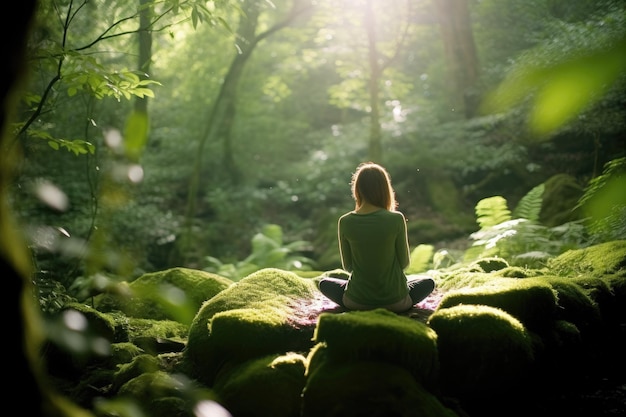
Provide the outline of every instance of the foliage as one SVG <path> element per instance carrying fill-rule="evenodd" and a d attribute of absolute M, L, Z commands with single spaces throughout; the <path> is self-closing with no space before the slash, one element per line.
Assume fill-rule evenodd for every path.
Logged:
<path fill-rule="evenodd" d="M 539 266 L 552 257 L 560 254 L 566 250 L 584 245 L 586 241 L 584 225 L 580 222 L 570 222 L 554 227 L 547 227 L 538 223 L 544 185 L 540 184 L 528 192 L 519 202 L 512 214 L 508 208 L 506 200 L 502 196 L 489 197 L 478 202 L 476 206 L 477 222 L 481 226 L 480 230 L 469 235 L 475 241 L 463 256 L 466 261 L 493 256 L 498 256 L 506 259 L 510 265 L 517 266 L 535 267 Z"/>
<path fill-rule="evenodd" d="M 598 242 L 622 239 L 626 238 L 626 195 L 624 191 L 626 187 L 626 156 L 609 161 L 605 164 L 602 174 L 590 180 L 583 195 L 575 208 L 582 208 L 588 219 L 588 228 L 593 240 Z"/>
<path fill-rule="evenodd" d="M 205 257 L 205 261 L 209 264 L 203 270 L 237 281 L 259 270 L 266 268 L 275 268 L 290 271 L 304 271 L 311 270 L 315 261 L 299 253 L 310 249 L 310 244 L 305 241 L 296 241 L 284 244 L 282 228 L 274 224 L 269 224 L 264 226 L 262 231 L 254 235 L 251 240 L 252 246 L 252 253 L 243 260 L 235 263 L 223 263 L 217 258 L 210 256 Z"/>
<path fill-rule="evenodd" d="M 411 252 L 410 263 L 409 267 L 405 271 L 406 274 L 415 274 L 426 271 L 432 263 L 433 256 L 434 252 L 434 246 L 426 244 L 420 244 L 414 248 Z"/>
<path fill-rule="evenodd" d="M 66 288 L 57 280 L 48 278 L 44 276 L 39 276 L 36 281 L 37 294 L 36 295 L 41 312 L 45 315 L 51 315 L 58 312 L 67 304 L 78 301 L 69 294 Z"/>
<path fill-rule="evenodd" d="M 336 220 L 339 214 L 353 207 L 348 185 L 352 169 L 367 156 L 370 107 L 364 87 L 368 77 L 358 3 L 319 1 L 313 15 L 263 40 L 242 73 L 233 128 L 233 154 L 244 175 L 243 183 L 234 188 L 224 183 L 220 167 L 223 142 L 215 141 L 204 147 L 197 215 L 189 222 L 197 237 L 181 250 L 186 193 L 203 126 L 241 39 L 234 39 L 241 6 L 231 1 L 208 2 L 175 0 L 141 6 L 154 7 L 155 19 L 150 26 L 154 52 L 150 74 L 134 71 L 138 28 L 137 5 L 119 1 L 85 2 L 64 25 L 67 8 L 54 9 L 52 2 L 42 1 L 40 24 L 30 43 L 34 77 L 23 95 L 24 114 L 16 129 L 26 129 L 30 140 L 20 140 L 26 156 L 12 199 L 29 235 L 37 270 L 69 289 L 76 277 L 91 276 L 96 268 L 132 276 L 177 265 L 202 267 L 208 254 L 236 271 L 248 254 L 256 251 L 251 234 L 266 224 L 280 224 L 284 240 L 313 242 L 302 253 L 329 268 L 337 267 Z M 492 195 L 519 202 L 504 228 L 493 232 L 497 250 L 544 255 L 568 246 L 561 239 L 582 242 L 580 223 L 549 229 L 535 222 L 540 199 L 530 197 L 519 200 L 526 190 L 557 172 L 575 170 L 576 181 L 582 183 L 591 175 L 589 149 L 599 150 L 594 162 L 600 164 L 621 151 L 617 139 L 625 127 L 620 117 L 624 93 L 619 78 L 595 106 L 570 122 L 559 143 L 538 145 L 527 140 L 525 106 L 469 119 L 451 109 L 443 98 L 447 83 L 440 35 L 429 14 L 430 2 L 374 2 L 380 31 L 378 48 L 385 59 L 398 50 L 381 77 L 380 118 L 385 155 L 403 211 L 426 226 L 442 226 L 426 236 L 419 227 L 412 230 L 411 241 L 443 246 L 443 241 L 465 238 L 471 229 L 475 202 Z M 471 3 L 476 39 L 485 72 L 471 97 L 478 97 L 518 67 L 568 62 L 569 53 L 584 55 L 611 48 L 620 33 L 623 19 L 612 1 L 559 3 L 563 11 L 547 0 L 487 0 Z M 64 192 L 69 205 L 61 212 L 39 200 L 32 186 L 46 179 Z M 284 13 L 292 4 L 290 0 L 262 3 L 262 26 Z M 132 101 L 141 97 L 150 103 L 150 126 L 130 113 Z M 72 236 L 48 251 L 41 245 L 59 226 Z M 124 148 L 108 147 L 105 132 L 123 125 Z M 451 249 L 433 254 L 435 267 L 451 266 L 459 256 Z M 540 238 L 533 247 L 513 247 L 523 234 Z M 607 230 L 620 231 L 620 213 L 607 218 Z M 496 207 L 485 206 L 479 221 L 495 220 Z M 128 183 L 129 169 L 143 172 L 142 182 Z M 404 48 L 397 50 L 398 35 L 402 30 L 408 21 Z M 581 150 L 568 147 L 573 141 L 590 146 Z M 553 158 L 563 158 L 565 165 L 552 164 Z M 41 114 L 28 125 L 41 104 Z M 522 94 L 520 104 L 532 97 Z"/>
<path fill-rule="evenodd" d="M 576 116 L 597 103 L 611 90 L 623 86 L 623 77 L 626 72 L 626 59 L 623 52 L 626 47 L 625 15 L 621 3 L 617 1 L 602 13 L 595 13 L 588 21 L 572 23 L 554 19 L 551 32 L 560 34 L 545 41 L 537 47 L 526 51 L 519 58 L 503 82 L 488 96 L 483 105 L 486 112 L 509 110 L 514 106 L 522 104 L 530 100 L 531 106 L 528 116 L 528 126 L 532 134 L 542 138 L 548 138 L 556 131 L 572 121 Z"/>

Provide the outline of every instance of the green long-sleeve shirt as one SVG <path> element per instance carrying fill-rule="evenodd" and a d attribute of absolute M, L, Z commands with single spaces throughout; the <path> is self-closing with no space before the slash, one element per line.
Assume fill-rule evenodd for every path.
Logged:
<path fill-rule="evenodd" d="M 355 302 L 366 305 L 387 305 L 397 302 L 407 296 L 408 292 L 406 276 L 403 271 L 410 263 L 410 253 L 405 218 L 401 212 L 382 209 L 368 214 L 345 213 L 338 221 L 338 238 L 343 269 L 351 273 L 345 294 Z"/>

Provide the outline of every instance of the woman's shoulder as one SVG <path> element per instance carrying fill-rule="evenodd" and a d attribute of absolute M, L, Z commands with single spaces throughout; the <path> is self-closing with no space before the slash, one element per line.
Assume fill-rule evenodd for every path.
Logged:
<path fill-rule="evenodd" d="M 404 214 L 400 211 L 394 210 L 390 211 L 387 212 L 394 216 L 400 218 L 404 219 L 405 218 Z"/>

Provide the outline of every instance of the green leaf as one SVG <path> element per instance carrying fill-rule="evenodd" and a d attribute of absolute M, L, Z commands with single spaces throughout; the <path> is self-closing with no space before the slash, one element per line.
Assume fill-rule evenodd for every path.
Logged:
<path fill-rule="evenodd" d="M 500 196 L 494 196 L 480 200 L 477 204 L 475 210 L 477 217 L 477 222 L 482 229 L 494 226 L 509 220 L 511 220 L 511 213 L 504 198 Z"/>
<path fill-rule="evenodd" d="M 139 111 L 133 111 L 130 115 L 126 123 L 124 135 L 125 154 L 130 160 L 137 161 L 141 155 L 148 139 L 149 123 L 148 117 L 146 113 Z"/>
<path fill-rule="evenodd" d="M 542 197 L 546 186 L 542 183 L 529 191 L 519 202 L 513 213 L 513 217 L 518 218 L 523 218 L 532 221 L 538 221 L 542 206 L 543 199 Z"/>

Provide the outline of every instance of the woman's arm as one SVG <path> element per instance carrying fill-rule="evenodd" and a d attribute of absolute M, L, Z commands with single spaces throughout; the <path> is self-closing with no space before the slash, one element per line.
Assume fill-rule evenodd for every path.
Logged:
<path fill-rule="evenodd" d="M 345 237 L 342 232 L 341 217 L 338 222 L 338 237 L 340 256 L 342 264 L 342 268 L 348 272 L 352 272 L 353 263 L 352 260 L 352 254 L 349 241 Z"/>
<path fill-rule="evenodd" d="M 399 231 L 397 235 L 395 244 L 396 248 L 396 254 L 399 262 L 403 270 L 409 266 L 410 262 L 410 248 L 408 238 L 408 234 L 407 230 L 406 221 L 403 214 L 399 212 L 401 220 L 401 223 L 399 227 Z"/>

